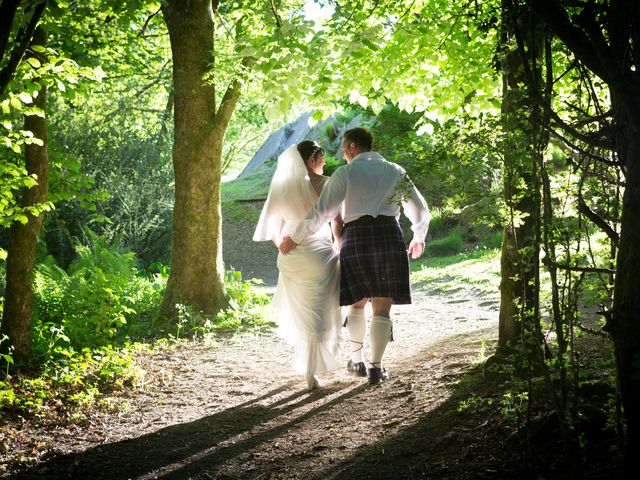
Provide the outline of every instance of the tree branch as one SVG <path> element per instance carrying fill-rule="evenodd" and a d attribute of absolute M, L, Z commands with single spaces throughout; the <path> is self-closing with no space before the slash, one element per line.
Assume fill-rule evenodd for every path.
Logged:
<path fill-rule="evenodd" d="M 3 59 L 10 34 L 14 18 L 20 2 L 20 0 L 3 0 L 0 4 L 0 62 Z"/>
<path fill-rule="evenodd" d="M 33 37 L 34 32 L 45 9 L 47 0 L 44 0 L 36 6 L 29 22 L 19 42 L 13 47 L 8 64 L 0 71 L 0 98 L 2 97 L 8 85 L 11 81 L 17 68 L 25 53 Z"/>
<path fill-rule="evenodd" d="M 441 41 L 437 49 L 440 50 L 445 43 L 452 34 L 456 26 L 463 14 L 471 5 L 471 1 L 468 1 L 459 11 L 457 15 L 455 15 L 455 20 L 452 24 L 448 32 L 445 36 Z"/>
<path fill-rule="evenodd" d="M 603 130 L 589 134 L 585 134 L 579 131 L 574 127 L 563 120 L 555 111 L 551 110 L 550 113 L 550 117 L 557 126 L 570 135 L 588 145 L 595 148 L 601 148 L 609 150 L 613 150 L 614 146 L 613 142 L 605 137 L 597 134 Z"/>
<path fill-rule="evenodd" d="M 536 0 L 527 2 L 536 13 L 583 63 L 592 71 L 609 83 L 611 71 L 613 67 L 607 62 L 603 65 L 601 55 L 596 55 L 593 48 L 593 43 L 587 36 L 584 31 L 576 27 L 569 18 L 565 9 L 554 0 Z"/>
<path fill-rule="evenodd" d="M 221 129 L 225 130 L 230 120 L 234 110 L 240 97 L 243 84 L 247 77 L 250 70 L 256 62 L 255 57 L 244 57 L 241 63 L 241 67 L 240 71 L 236 77 L 228 87 L 217 110 L 214 115 L 214 121 Z"/>
<path fill-rule="evenodd" d="M 617 249 L 619 245 L 619 235 L 603 218 L 588 207 L 584 201 L 581 194 L 578 199 L 578 211 L 584 215 L 603 231 L 605 232 Z"/>
<path fill-rule="evenodd" d="M 583 15 L 578 15 L 577 22 L 584 27 L 586 31 L 578 27 L 569 17 L 566 9 L 556 0 L 529 0 L 527 3 L 565 44 L 578 59 L 590 70 L 605 81 L 613 92 L 620 97 L 622 107 L 627 115 L 630 126 L 640 136 L 640 83 L 639 78 L 640 72 L 634 72 L 629 68 L 627 54 L 620 58 L 616 57 L 617 52 L 607 44 L 603 34 L 604 26 L 598 25 L 589 7 L 593 7 L 593 1 L 583 5 Z"/>
<path fill-rule="evenodd" d="M 156 12 L 147 17 L 147 18 L 143 26 L 137 36 L 137 38 L 139 38 L 143 37 L 150 22 L 155 16 L 159 14 L 162 10 L 160 7 Z"/>
<path fill-rule="evenodd" d="M 624 166 L 622 162 L 618 161 L 613 161 L 606 158 L 600 155 L 595 154 L 584 149 L 580 147 L 556 131 L 549 126 L 545 126 L 549 129 L 551 134 L 563 142 L 568 147 L 572 150 L 595 160 L 602 163 L 612 167 L 621 168 Z"/>
<path fill-rule="evenodd" d="M 280 28 L 282 27 L 281 22 L 281 21 L 277 12 L 274 0 L 269 0 L 270 7 L 274 15 L 277 27 Z"/>
<path fill-rule="evenodd" d="M 595 273 L 614 274 L 617 272 L 613 269 L 604 268 L 596 267 L 581 267 L 577 266 L 560 264 L 555 262 L 550 262 L 549 266 L 554 267 L 561 270 L 568 271 L 586 273 Z"/>

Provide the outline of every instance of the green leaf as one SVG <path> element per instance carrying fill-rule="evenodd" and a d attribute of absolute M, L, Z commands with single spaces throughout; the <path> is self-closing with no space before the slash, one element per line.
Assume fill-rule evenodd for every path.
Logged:
<path fill-rule="evenodd" d="M 38 183 L 36 179 L 32 177 L 25 177 L 23 181 L 24 186 L 28 188 L 31 188 L 38 185 Z"/>
<path fill-rule="evenodd" d="M 20 214 L 22 215 L 17 215 L 15 218 L 15 220 L 19 221 L 23 225 L 28 223 L 28 217 L 25 215 L 24 215 Z"/>
<path fill-rule="evenodd" d="M 36 58 L 34 57 L 30 57 L 26 60 L 32 67 L 36 68 L 36 69 L 41 67 L 42 65 L 40 61 Z"/>
<path fill-rule="evenodd" d="M 19 93 L 19 95 L 20 100 L 25 104 L 29 104 L 33 102 L 33 97 L 29 94 L 26 92 L 23 92 Z"/>
<path fill-rule="evenodd" d="M 77 158 L 73 157 L 69 157 L 65 163 L 66 163 L 67 168 L 73 172 L 77 173 L 80 169 L 81 168 L 81 164 L 79 160 Z"/>
<path fill-rule="evenodd" d="M 367 47 L 373 51 L 378 51 L 379 49 L 379 47 L 370 40 L 366 38 L 363 38 L 362 41 Z"/>
<path fill-rule="evenodd" d="M 32 45 L 30 48 L 35 52 L 39 53 L 43 53 L 47 50 L 46 49 L 44 46 L 40 45 Z"/>
<path fill-rule="evenodd" d="M 0 260 L 6 260 L 7 256 L 7 250 L 0 248 Z"/>

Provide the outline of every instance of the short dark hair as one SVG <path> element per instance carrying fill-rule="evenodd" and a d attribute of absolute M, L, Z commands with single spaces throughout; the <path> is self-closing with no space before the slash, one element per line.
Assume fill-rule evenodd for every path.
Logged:
<path fill-rule="evenodd" d="M 324 149 L 315 141 L 309 140 L 305 140 L 297 144 L 297 149 L 305 163 L 312 159 L 314 157 L 319 154 L 324 154 Z"/>
<path fill-rule="evenodd" d="M 373 134 L 364 128 L 358 127 L 346 131 L 344 134 L 344 142 L 355 143 L 359 147 L 365 150 L 370 151 L 372 150 L 373 142 Z"/>

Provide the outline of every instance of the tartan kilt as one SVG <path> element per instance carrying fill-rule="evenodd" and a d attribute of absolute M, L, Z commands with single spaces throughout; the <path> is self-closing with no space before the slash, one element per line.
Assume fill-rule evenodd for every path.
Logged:
<path fill-rule="evenodd" d="M 355 303 L 363 298 L 380 297 L 391 297 L 394 304 L 411 304 L 411 297 L 409 279 L 409 262 L 401 228 L 394 217 L 384 216 L 373 217 L 367 216 L 345 224 L 342 234 L 340 254 L 340 305 L 345 306 Z"/>

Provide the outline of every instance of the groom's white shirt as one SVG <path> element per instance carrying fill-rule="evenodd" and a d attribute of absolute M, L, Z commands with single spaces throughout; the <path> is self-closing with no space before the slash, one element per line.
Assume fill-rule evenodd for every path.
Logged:
<path fill-rule="evenodd" d="M 364 152 L 355 156 L 350 163 L 337 169 L 328 181 L 323 189 L 320 197 L 312 209 L 290 237 L 298 244 L 308 236 L 314 233 L 323 225 L 335 217 L 341 209 L 344 223 L 350 222 L 367 215 L 374 217 L 381 215 L 399 217 L 400 213 L 400 202 L 405 215 L 412 222 L 413 241 L 424 242 L 430 218 L 430 214 L 424 198 L 412 183 L 402 202 L 394 201 L 397 186 L 406 174 L 404 169 L 398 165 L 387 161 L 377 152 Z"/>

